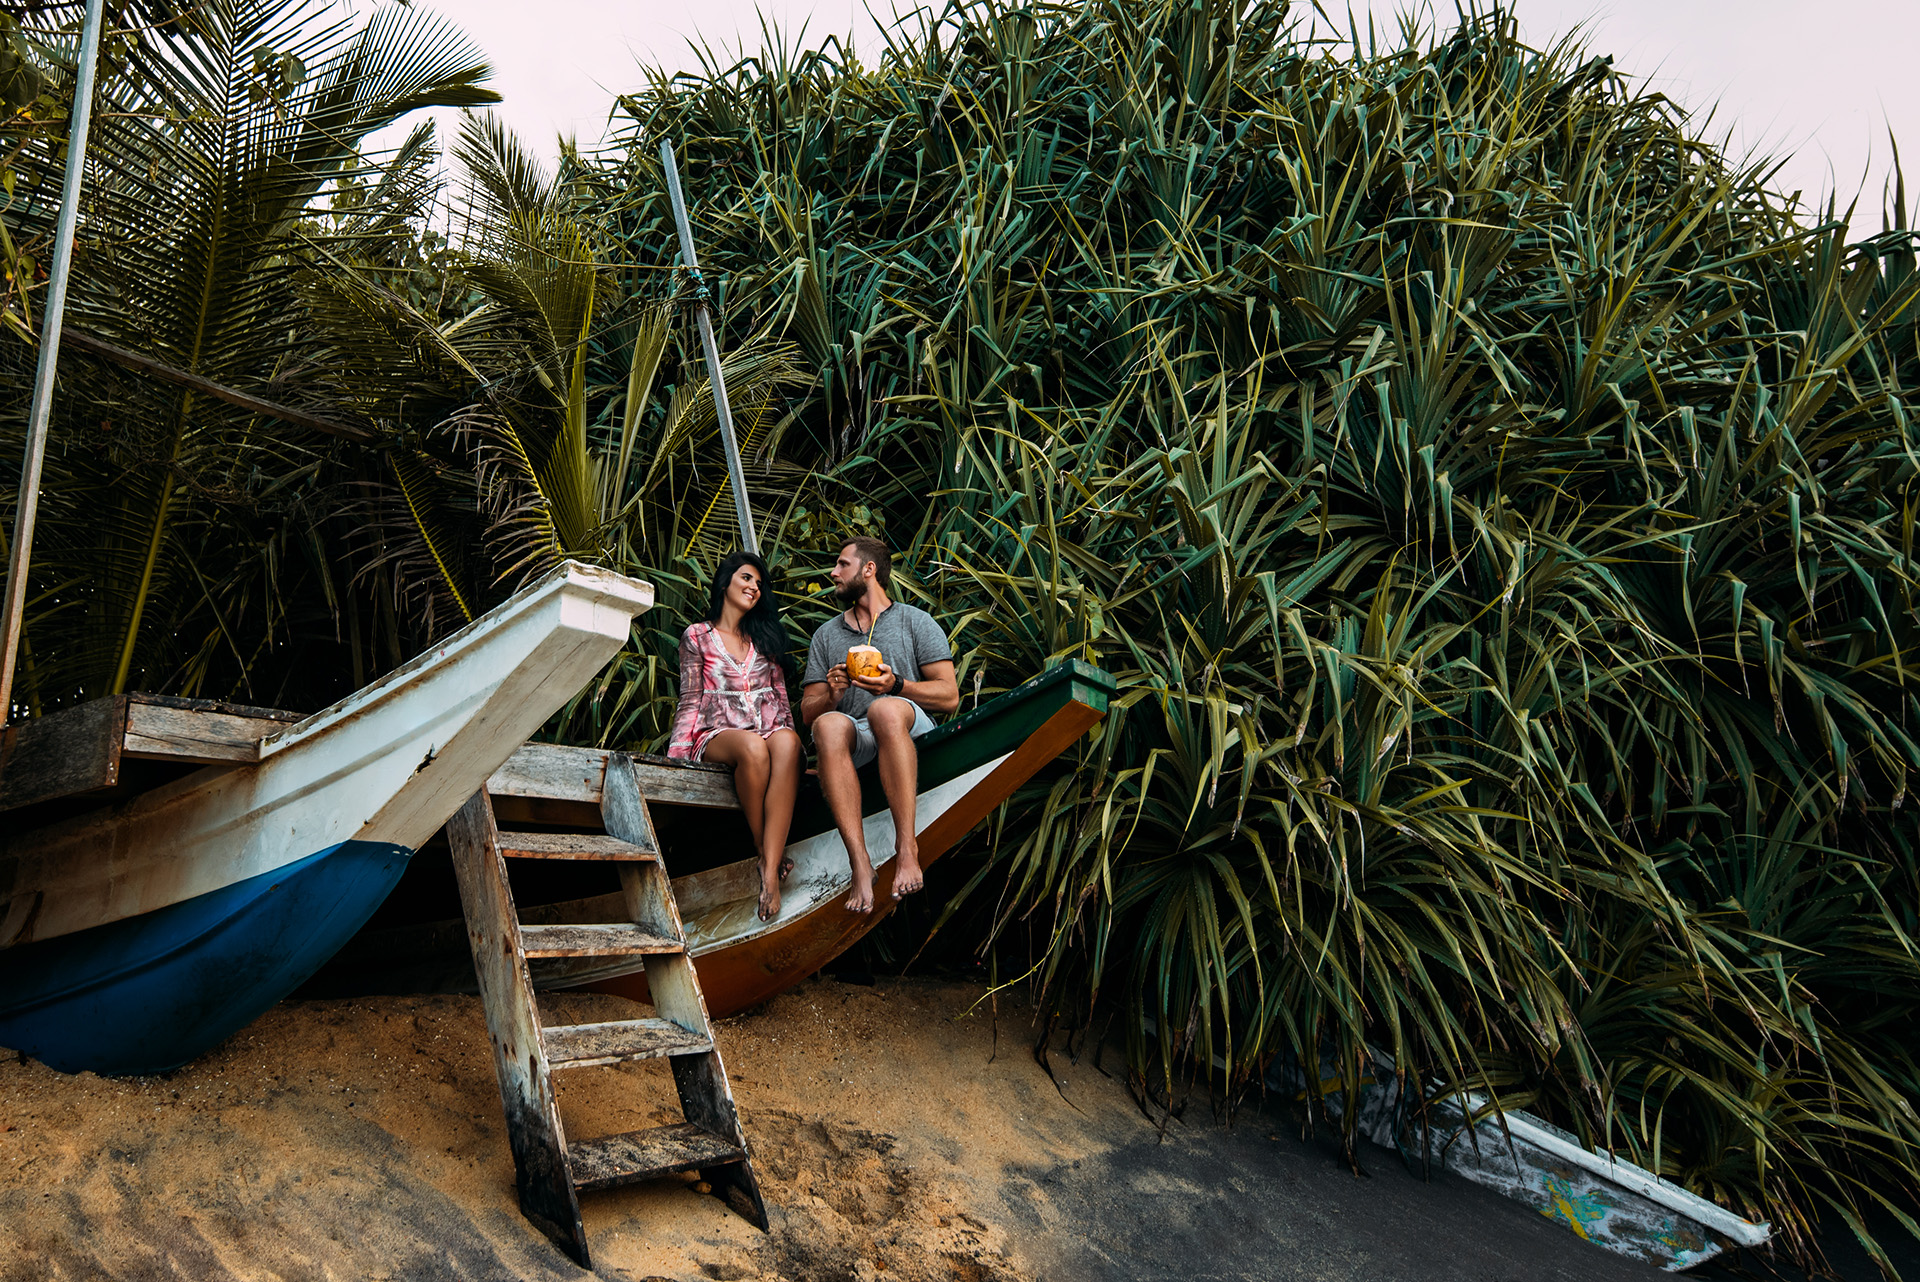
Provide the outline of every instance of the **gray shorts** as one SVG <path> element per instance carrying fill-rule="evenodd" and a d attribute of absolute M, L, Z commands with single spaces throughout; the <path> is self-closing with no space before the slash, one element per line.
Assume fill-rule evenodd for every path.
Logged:
<path fill-rule="evenodd" d="M 842 712 L 830 711 L 819 716 L 844 716 L 854 725 L 855 739 L 851 755 L 852 764 L 857 769 L 875 760 L 877 753 L 877 743 L 867 717 L 851 717 Z M 909 700 L 902 699 L 914 708 L 914 721 L 909 733 L 916 740 L 935 728 L 936 724 L 923 708 Z M 887 699 L 896 699 L 900 696 L 884 696 L 873 702 L 877 703 Z"/>

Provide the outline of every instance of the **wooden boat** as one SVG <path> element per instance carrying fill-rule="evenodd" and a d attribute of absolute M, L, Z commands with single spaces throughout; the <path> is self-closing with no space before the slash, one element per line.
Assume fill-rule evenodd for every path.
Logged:
<path fill-rule="evenodd" d="M 796 862 L 774 922 L 757 920 L 758 869 L 752 857 L 686 871 L 671 882 L 708 1007 L 715 1018 L 747 1009 L 818 971 L 872 929 L 892 907 L 894 828 L 873 766 L 862 771 L 866 841 L 876 868 L 876 911 L 852 914 L 843 908 L 851 883 L 848 855 L 816 790 L 804 788 L 787 854 Z M 1083 662 L 1070 660 L 929 733 L 920 740 L 920 790 L 916 812 L 921 862 L 930 865 L 1103 718 L 1115 684 L 1107 674 Z M 306 992 L 319 995 L 474 990 L 463 921 L 445 915 L 439 919 L 376 922 L 325 968 Z M 488 789 L 504 824 L 576 829 L 595 825 L 608 752 L 528 744 L 494 775 Z M 669 869 L 710 857 L 720 812 L 739 808 L 728 769 L 641 757 L 634 766 L 657 826 L 663 829 Z M 544 988 L 591 987 L 647 1001 L 644 972 L 630 959 L 543 959 L 531 963 L 536 984 Z M 525 922 L 553 924 L 607 921 L 621 916 L 618 894 L 562 898 L 542 904 L 516 890 Z M 669 811 L 683 811 L 676 841 Z M 734 820 L 734 850 L 745 827 Z"/>
<path fill-rule="evenodd" d="M 67 1071 L 150 1073 L 183 1063 L 243 1026 L 302 982 L 364 923 L 395 885 L 410 858 L 524 741 L 618 651 L 653 595 L 646 583 L 570 562 L 416 659 L 330 708 L 287 725 L 284 715 L 147 699 L 106 699 L 8 732 L 0 801 L 29 815 L 103 795 L 110 804 L 7 835 L 0 843 L 0 1043 Z M 210 741 L 213 763 L 119 801 L 121 761 L 150 754 L 169 715 L 181 734 Z"/>
<path fill-rule="evenodd" d="M 1400 1089 L 1389 1058 L 1376 1052 L 1376 1076 L 1362 1079 L 1357 1127 L 1361 1135 L 1422 1165 L 1447 1171 L 1529 1206 L 1593 1244 L 1668 1271 L 1686 1270 L 1713 1258 L 1729 1246 L 1759 1247 L 1771 1238 L 1770 1224 L 1749 1221 L 1620 1157 L 1586 1148 L 1575 1136 L 1522 1110 L 1500 1111 L 1478 1092 L 1429 1105 L 1424 1126 L 1401 1106 Z M 1268 1084 L 1284 1092 L 1300 1095 L 1306 1083 L 1295 1064 L 1269 1073 Z M 1328 1097 L 1328 1111 L 1338 1118 L 1344 1103 L 1339 1092 Z M 1322 1081 L 1336 1079 L 1331 1063 L 1322 1065 Z"/>

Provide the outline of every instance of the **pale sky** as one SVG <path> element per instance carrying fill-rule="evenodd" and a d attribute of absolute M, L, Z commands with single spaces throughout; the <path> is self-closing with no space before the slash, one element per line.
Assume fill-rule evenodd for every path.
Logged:
<path fill-rule="evenodd" d="M 1711 112 L 1710 136 L 1729 136 L 1739 151 L 1794 152 L 1779 181 L 1812 197 L 1839 190 L 1843 207 L 1867 182 L 1853 226 L 1858 234 L 1880 230 L 1881 189 L 1890 171 L 1889 124 L 1906 147 L 1910 208 L 1920 200 L 1920 80 L 1913 61 L 1920 48 L 1920 0 L 1529 0 L 1514 0 L 1524 37 L 1539 46 L 1580 24 L 1591 52 L 1613 54 L 1615 66 L 1702 115 Z M 494 62 L 505 117 L 541 154 L 553 155 L 555 135 L 568 132 L 585 145 L 600 139 L 614 94 L 639 86 L 641 60 L 677 69 L 695 64 L 687 42 L 694 37 L 730 48 L 761 46 L 761 15 L 791 32 L 805 26 L 810 42 L 824 35 L 852 33 L 859 49 L 873 50 L 875 25 L 854 0 L 634 0 L 417 0 L 459 22 Z M 1355 0 L 1354 8 L 1387 24 L 1405 4 L 1392 0 Z M 1327 11 L 1344 13 L 1344 0 L 1322 0 Z M 354 0 L 360 7 L 389 0 Z"/>

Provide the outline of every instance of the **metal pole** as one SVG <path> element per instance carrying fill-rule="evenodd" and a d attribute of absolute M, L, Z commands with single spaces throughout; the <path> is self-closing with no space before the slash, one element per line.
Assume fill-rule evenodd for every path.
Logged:
<path fill-rule="evenodd" d="M 699 272 L 690 225 L 671 142 L 662 140 L 660 153 L 667 180 L 670 199 L 678 230 L 684 264 L 698 286 L 695 299 L 695 312 L 703 343 L 718 420 L 726 454 L 743 549 L 757 555 L 759 548 L 748 501 L 745 480 L 712 324 L 707 290 Z"/>
<path fill-rule="evenodd" d="M 91 113 L 95 71 L 104 0 L 88 0 L 80 44 L 61 206 L 57 222 L 27 436 L 12 543 L 0 644 L 0 725 L 11 720 L 13 681 L 21 632 L 35 520 L 66 297 L 68 276 Z"/>

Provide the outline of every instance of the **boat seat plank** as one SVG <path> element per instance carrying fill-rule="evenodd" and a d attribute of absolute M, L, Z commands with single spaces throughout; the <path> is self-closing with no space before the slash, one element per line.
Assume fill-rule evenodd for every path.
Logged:
<path fill-rule="evenodd" d="M 574 1185 L 581 1192 L 614 1187 L 681 1171 L 728 1165 L 746 1160 L 744 1149 L 694 1123 L 683 1123 L 570 1143 L 569 1147 Z"/>
<path fill-rule="evenodd" d="M 627 1061 L 706 1052 L 714 1048 L 711 1038 L 666 1019 L 650 1017 L 640 1019 L 579 1025 L 546 1027 L 541 1035 L 550 1068 L 596 1067 Z"/>
<path fill-rule="evenodd" d="M 612 861 L 655 861 L 660 857 L 654 849 L 608 836 L 593 834 L 502 832 L 499 837 L 502 856 L 510 858 Z"/>
<path fill-rule="evenodd" d="M 681 940 L 654 934 L 628 923 L 603 924 L 521 925 L 525 956 L 530 957 L 582 957 L 669 954 L 684 952 L 684 944 Z"/>
<path fill-rule="evenodd" d="M 518 749 L 487 783 L 490 795 L 592 803 L 601 803 L 608 751 L 546 744 L 527 744 Z M 717 809 L 740 809 L 730 767 L 650 756 L 631 757 L 632 767 L 643 794 L 653 803 Z"/>
<path fill-rule="evenodd" d="M 120 762 L 124 758 L 176 762 L 187 765 L 236 765 L 258 763 L 260 741 L 302 719 L 302 714 L 216 701 L 143 694 L 108 696 L 8 726 L 0 746 L 0 811 L 112 788 L 121 782 Z"/>
<path fill-rule="evenodd" d="M 630 760 L 642 794 L 652 803 L 716 809 L 737 810 L 741 808 L 730 767 L 707 763 L 684 761 L 649 755 L 635 755 Z"/>
<path fill-rule="evenodd" d="M 287 721 L 220 711 L 182 708 L 135 699 L 129 702 L 122 752 L 134 758 L 180 760 L 209 764 L 254 763 L 260 759 L 259 742 L 267 736 L 287 728 Z"/>
<path fill-rule="evenodd" d="M 37 802 L 113 786 L 119 778 L 119 745 L 126 709 L 125 699 L 105 698 L 8 726 L 0 743 L 0 810 L 10 810 Z"/>

